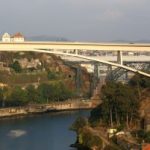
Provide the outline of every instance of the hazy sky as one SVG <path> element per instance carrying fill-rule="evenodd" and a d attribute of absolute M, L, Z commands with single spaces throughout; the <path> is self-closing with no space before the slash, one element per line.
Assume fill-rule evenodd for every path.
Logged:
<path fill-rule="evenodd" d="M 38 35 L 42 35 L 59 36 L 64 37 L 71 40 L 78 41 L 99 41 L 126 40 L 141 40 L 146 39 L 150 40 L 150 0 L 0 0 L 0 35 L 4 32 L 14 33 L 19 31 L 27 36 Z"/>

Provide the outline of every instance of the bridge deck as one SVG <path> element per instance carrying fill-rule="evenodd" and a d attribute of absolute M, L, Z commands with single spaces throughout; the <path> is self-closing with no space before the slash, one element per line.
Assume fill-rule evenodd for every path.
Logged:
<path fill-rule="evenodd" d="M 36 49 L 50 49 L 67 50 L 75 49 L 80 50 L 92 50 L 109 51 L 144 51 L 149 51 L 150 53 L 150 44 L 138 44 L 122 43 L 124 44 L 118 43 L 89 43 L 71 42 L 31 42 L 27 41 L 25 42 L 20 43 L 16 43 L 10 42 L 11 43 L 0 42 L 0 51 L 7 50 L 7 51 L 16 50 L 24 51 Z"/>
<path fill-rule="evenodd" d="M 150 56 L 140 55 L 138 56 L 122 56 L 123 62 L 130 62 L 133 63 L 131 62 L 143 63 L 141 62 L 146 63 L 150 63 Z M 101 60 L 109 61 L 113 62 L 117 62 L 117 57 L 115 56 L 90 56 L 91 58 L 95 58 Z M 62 59 L 75 62 L 88 61 L 80 58 L 72 57 L 68 56 L 70 57 L 66 56 L 61 56 Z"/>
<path fill-rule="evenodd" d="M 93 44 L 93 43 L 75 43 L 61 42 L 32 42 L 14 43 L 2 43 L 1 41 L 0 46 L 0 51 L 24 51 L 28 52 L 29 51 L 42 53 L 46 53 L 60 55 L 65 55 L 78 58 L 84 59 L 101 63 L 118 67 L 125 69 L 129 71 L 143 75 L 147 77 L 150 77 L 150 74 L 140 71 L 124 65 L 121 63 L 119 64 L 107 61 L 89 57 L 76 54 L 72 54 L 55 51 L 51 51 L 51 49 L 69 50 L 73 49 L 80 50 L 100 50 L 105 51 L 103 50 L 109 51 L 133 51 L 150 52 L 150 46 L 148 43 L 147 45 L 141 44 L 135 45 L 137 44 L 122 44 L 124 45 L 118 44 L 119 45 L 114 44 L 108 45 L 110 44 L 102 44 L 104 45 L 97 43 Z M 120 52 L 118 53 L 122 54 Z"/>

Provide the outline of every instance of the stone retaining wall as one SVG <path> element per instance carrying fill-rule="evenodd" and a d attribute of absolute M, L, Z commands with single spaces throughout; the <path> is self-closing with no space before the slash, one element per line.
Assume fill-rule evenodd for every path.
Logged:
<path fill-rule="evenodd" d="M 20 115 L 25 115 L 35 113 L 41 113 L 53 111 L 71 110 L 80 109 L 90 109 L 94 106 L 92 106 L 92 102 L 90 101 L 72 101 L 70 102 L 57 102 L 49 104 L 33 105 L 28 106 L 24 107 L 16 107 L 4 108 L 0 109 L 0 117 L 8 117 Z"/>

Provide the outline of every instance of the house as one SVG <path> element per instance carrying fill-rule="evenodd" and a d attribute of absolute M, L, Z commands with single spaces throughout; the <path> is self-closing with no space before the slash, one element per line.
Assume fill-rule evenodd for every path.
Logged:
<path fill-rule="evenodd" d="M 10 34 L 6 33 L 4 33 L 2 37 L 2 42 L 11 42 L 11 38 Z"/>
<path fill-rule="evenodd" d="M 27 58 L 23 58 L 15 61 L 18 61 L 21 66 L 22 69 L 26 69 L 33 68 L 37 69 L 38 66 L 41 66 L 41 63 L 39 59 L 31 59 L 30 62 Z"/>
<path fill-rule="evenodd" d="M 12 36 L 11 37 L 11 41 L 14 42 L 24 42 L 24 36 L 20 33 L 19 32 L 17 33 Z"/>
<path fill-rule="evenodd" d="M 20 33 L 19 32 L 11 36 L 10 34 L 6 33 L 3 34 L 2 38 L 2 42 L 7 42 L 5 43 L 10 42 L 24 42 L 25 41 L 24 36 Z"/>

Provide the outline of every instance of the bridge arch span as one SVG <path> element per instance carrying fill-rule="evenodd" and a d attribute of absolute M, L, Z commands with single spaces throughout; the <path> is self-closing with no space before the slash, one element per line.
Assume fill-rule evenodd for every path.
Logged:
<path fill-rule="evenodd" d="M 137 70 L 127 66 L 111 62 L 103 60 L 101 60 L 94 58 L 89 57 L 76 54 L 65 53 L 61 52 L 51 51 L 47 49 L 33 49 L 29 50 L 30 49 L 26 50 L 23 50 L 23 52 L 32 52 L 45 53 L 59 55 L 63 55 L 70 56 L 78 58 L 81 58 L 87 60 L 98 62 L 104 64 L 113 66 L 121 68 L 132 72 L 138 74 L 142 75 L 146 77 L 149 77 L 150 79 L 150 74 L 146 73 L 142 71 Z M 21 50 L 11 50 L 12 53 L 12 51 L 16 52 L 18 52 Z M 9 50 L 4 50 L 7 51 L 11 51 Z"/>

